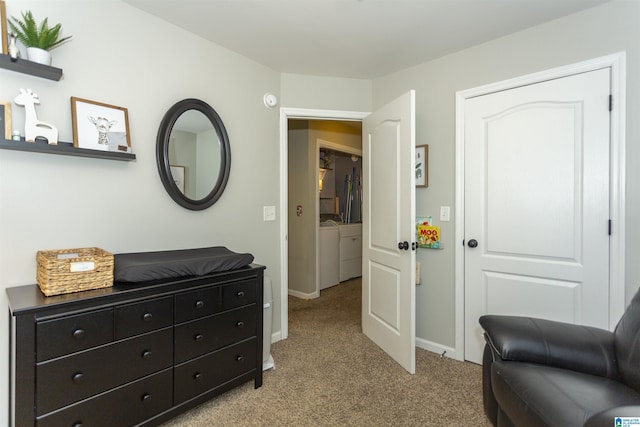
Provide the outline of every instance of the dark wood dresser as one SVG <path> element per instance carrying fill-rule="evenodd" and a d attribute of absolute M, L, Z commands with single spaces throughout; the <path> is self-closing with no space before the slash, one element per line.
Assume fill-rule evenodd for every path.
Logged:
<path fill-rule="evenodd" d="M 36 285 L 7 288 L 10 312 L 10 397 L 9 426 L 28 426 L 152 426 L 157 425 L 221 393 L 253 379 L 257 388 L 262 385 L 263 313 L 263 266 L 252 264 L 241 269 L 204 276 L 157 281 L 133 285 L 116 283 L 113 287 L 45 298 Z"/>

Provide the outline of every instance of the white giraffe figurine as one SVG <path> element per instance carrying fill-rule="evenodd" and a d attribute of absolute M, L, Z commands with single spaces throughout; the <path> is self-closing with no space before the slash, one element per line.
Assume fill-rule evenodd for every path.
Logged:
<path fill-rule="evenodd" d="M 49 145 L 57 145 L 58 141 L 58 131 L 56 127 L 48 123 L 38 120 L 35 108 L 35 104 L 40 104 L 37 94 L 30 89 L 25 90 L 21 88 L 20 93 L 14 100 L 17 105 L 25 107 L 25 140 L 28 142 L 34 142 L 39 137 L 47 139 Z"/>

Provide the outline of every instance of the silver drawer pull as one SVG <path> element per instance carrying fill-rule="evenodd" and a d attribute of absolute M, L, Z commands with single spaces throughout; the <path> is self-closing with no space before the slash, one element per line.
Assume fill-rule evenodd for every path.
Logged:
<path fill-rule="evenodd" d="M 141 356 L 144 360 L 148 360 L 151 359 L 152 355 L 151 351 L 145 350 L 143 352 Z"/>
<path fill-rule="evenodd" d="M 203 341 L 204 337 L 204 335 L 202 334 L 197 334 L 194 336 L 194 340 L 197 342 L 199 342 Z"/>
<path fill-rule="evenodd" d="M 80 421 L 75 422 L 72 426 L 73 427 L 83 427 L 83 423 Z"/>
<path fill-rule="evenodd" d="M 152 320 L 153 316 L 152 313 L 146 312 L 142 317 L 143 321 L 147 322 Z"/>
<path fill-rule="evenodd" d="M 75 384 L 79 384 L 83 382 L 84 380 L 84 376 L 82 372 L 77 372 L 72 376 L 72 380 Z"/>
<path fill-rule="evenodd" d="M 196 381 L 200 382 L 203 378 L 203 374 L 199 373 L 201 372 L 196 372 L 193 377 Z"/>
<path fill-rule="evenodd" d="M 239 354 L 236 358 L 236 361 L 240 363 L 242 363 L 244 361 L 244 357 L 240 355 Z"/>
<path fill-rule="evenodd" d="M 146 393 L 141 396 L 141 400 L 143 403 L 147 403 L 151 401 L 151 395 L 148 393 Z"/>
<path fill-rule="evenodd" d="M 237 291 L 237 296 L 240 298 L 244 298 L 245 296 L 245 292 L 243 291 L 239 291 L 238 293 Z"/>
<path fill-rule="evenodd" d="M 198 309 L 199 309 L 203 308 L 205 304 L 204 302 L 205 301 L 199 300 L 195 303 L 195 307 Z"/>
<path fill-rule="evenodd" d="M 239 328 L 243 328 L 245 324 L 243 321 L 238 321 L 236 324 L 237 327 Z"/>
<path fill-rule="evenodd" d="M 86 335 L 85 330 L 80 328 L 75 330 L 74 330 L 72 335 L 74 339 L 79 340 L 83 339 Z"/>

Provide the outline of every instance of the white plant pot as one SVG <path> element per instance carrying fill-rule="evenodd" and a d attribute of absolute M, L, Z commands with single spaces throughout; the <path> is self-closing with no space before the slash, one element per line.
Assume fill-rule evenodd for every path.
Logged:
<path fill-rule="evenodd" d="M 34 62 L 50 66 L 52 61 L 50 52 L 39 48 L 33 47 L 27 47 L 27 54 L 28 60 Z"/>

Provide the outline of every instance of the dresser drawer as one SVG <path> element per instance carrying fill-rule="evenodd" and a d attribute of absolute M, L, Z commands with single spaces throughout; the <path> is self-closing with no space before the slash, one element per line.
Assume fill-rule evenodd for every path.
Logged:
<path fill-rule="evenodd" d="M 206 392 L 235 378 L 256 369 L 256 350 L 257 341 L 255 337 L 242 342 L 206 355 L 175 367 L 174 372 L 175 389 L 174 394 L 175 404 L 179 404 L 202 393 Z"/>
<path fill-rule="evenodd" d="M 222 309 L 226 310 L 243 306 L 257 302 L 256 301 L 256 284 L 255 280 L 248 280 L 229 284 L 222 286 Z"/>
<path fill-rule="evenodd" d="M 38 364 L 36 368 L 36 412 L 38 416 L 123 384 L 166 368 L 172 365 L 172 352 L 173 328 L 167 328 L 162 330 L 106 345 L 82 352 Z"/>
<path fill-rule="evenodd" d="M 180 323 L 220 312 L 222 308 L 221 288 L 220 285 L 196 291 L 181 293 L 175 295 L 175 322 Z"/>
<path fill-rule="evenodd" d="M 173 324 L 173 297 L 163 297 L 165 298 L 154 299 L 116 307 L 115 312 L 115 331 L 116 339 L 120 339 L 129 337 L 169 326 Z"/>
<path fill-rule="evenodd" d="M 222 313 L 175 326 L 175 363 L 180 363 L 231 344 L 256 335 L 257 314 L 255 305 L 245 307 Z"/>
<path fill-rule="evenodd" d="M 113 341 L 114 337 L 113 318 L 113 310 L 110 308 L 86 313 L 38 322 L 36 326 L 36 360 L 39 362 L 75 352 Z"/>
<path fill-rule="evenodd" d="M 147 419 L 168 409 L 172 406 L 172 386 L 173 374 L 172 369 L 167 369 L 161 372 L 118 388 L 86 401 L 68 407 L 56 412 L 37 419 L 37 427 L 54 427 L 82 425 L 96 427 L 131 426 L 135 425 Z"/>

